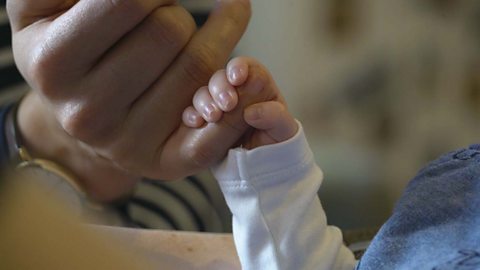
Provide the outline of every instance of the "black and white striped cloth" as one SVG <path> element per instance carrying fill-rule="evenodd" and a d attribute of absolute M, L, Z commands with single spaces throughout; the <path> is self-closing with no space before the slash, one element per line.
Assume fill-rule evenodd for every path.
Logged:
<path fill-rule="evenodd" d="M 145 180 L 138 184 L 133 196 L 121 207 L 121 211 L 126 217 L 130 224 L 145 228 L 210 232 L 230 232 L 230 215 L 215 179 L 208 173 L 189 177 L 179 181 L 169 182 Z M 29 88 L 15 66 L 11 46 L 11 32 L 5 7 L 6 1 L 0 0 L 0 104 L 5 104 L 14 101 L 24 94 Z M 180 1 L 191 9 L 198 24 L 202 24 L 207 17 L 209 1 Z"/>
<path fill-rule="evenodd" d="M 11 48 L 11 32 L 5 7 L 6 1 L 4 0 L 0 0 L 0 104 L 4 104 L 11 101 L 15 100 L 25 93 L 28 89 L 28 87 L 25 83 L 22 77 L 15 66 L 13 55 Z"/>

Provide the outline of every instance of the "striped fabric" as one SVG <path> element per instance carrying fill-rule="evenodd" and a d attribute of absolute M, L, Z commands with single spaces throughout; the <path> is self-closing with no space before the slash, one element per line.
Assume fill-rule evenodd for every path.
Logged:
<path fill-rule="evenodd" d="M 11 48 L 11 32 L 5 6 L 5 0 L 1 0 L 0 3 L 0 104 L 4 104 L 11 101 L 15 100 L 27 91 L 28 87 L 25 83 L 22 77 L 15 66 L 13 55 Z"/>
<path fill-rule="evenodd" d="M 203 177 L 197 176 L 192 176 L 180 181 L 169 182 L 149 180 L 144 180 L 136 187 L 136 191 L 127 205 L 127 216 L 131 217 L 132 222 L 140 227 L 191 231 L 214 232 L 221 232 L 229 230 L 227 225 L 230 218 L 219 189 L 217 188 L 215 180 L 211 177 L 204 175 Z"/>
<path fill-rule="evenodd" d="M 123 213 L 129 221 L 137 226 L 145 228 L 214 232 L 221 232 L 230 231 L 230 214 L 215 180 L 208 173 L 173 182 L 145 180 L 138 185 L 132 198 L 121 207 Z M 0 0 L 0 104 L 6 104 L 17 99 L 29 89 L 15 66 L 11 46 L 11 32 L 5 7 L 5 0 Z M 202 24 L 206 19 L 209 7 L 198 1 L 184 1 L 184 4 L 194 11 L 194 16 L 198 24 Z"/>

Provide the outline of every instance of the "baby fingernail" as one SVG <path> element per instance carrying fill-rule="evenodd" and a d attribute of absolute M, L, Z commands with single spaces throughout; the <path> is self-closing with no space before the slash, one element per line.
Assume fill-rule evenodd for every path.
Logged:
<path fill-rule="evenodd" d="M 211 118 L 216 109 L 214 105 L 213 104 L 209 104 L 204 107 L 204 117 L 207 118 Z"/>
<path fill-rule="evenodd" d="M 191 113 L 189 114 L 188 115 L 188 120 L 190 123 L 191 124 L 195 125 L 197 122 L 197 116 L 195 114 Z"/>
<path fill-rule="evenodd" d="M 230 92 L 226 91 L 219 93 L 219 101 L 221 104 L 224 110 L 226 110 L 230 109 L 230 105 L 232 104 L 233 98 L 232 94 Z"/>
<path fill-rule="evenodd" d="M 236 66 L 230 70 L 230 78 L 231 82 L 237 82 L 241 80 L 245 75 L 245 70 L 243 68 Z"/>
<path fill-rule="evenodd" d="M 249 108 L 245 110 L 245 118 L 249 119 L 250 120 L 259 120 L 261 117 L 262 113 L 260 108 L 258 107 L 252 107 L 254 108 Z"/>

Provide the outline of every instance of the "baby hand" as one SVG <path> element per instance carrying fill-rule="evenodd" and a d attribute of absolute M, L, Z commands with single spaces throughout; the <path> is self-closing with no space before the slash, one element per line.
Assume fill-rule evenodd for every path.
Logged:
<path fill-rule="evenodd" d="M 206 123 L 214 123 L 222 120 L 223 114 L 234 110 L 245 91 L 253 92 L 268 91 L 271 95 L 270 101 L 263 102 L 251 105 L 245 108 L 243 115 L 244 121 L 249 125 L 254 128 L 254 131 L 242 141 L 243 146 L 250 149 L 265 145 L 277 143 L 287 140 L 295 135 L 298 129 L 298 125 L 287 109 L 286 103 L 267 69 L 257 61 L 253 59 L 244 57 L 238 57 L 229 62 L 226 69 L 217 71 L 211 78 L 208 85 L 198 89 L 193 98 L 193 106 L 186 108 L 183 114 L 183 121 L 186 126 L 193 128 L 197 128 L 202 126 Z"/>

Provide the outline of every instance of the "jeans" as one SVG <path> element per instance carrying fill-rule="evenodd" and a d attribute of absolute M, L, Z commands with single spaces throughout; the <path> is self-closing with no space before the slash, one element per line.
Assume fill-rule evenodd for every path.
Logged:
<path fill-rule="evenodd" d="M 421 170 L 415 178 L 410 182 L 401 198 L 395 207 L 393 214 L 389 220 L 384 224 L 359 262 L 356 269 L 362 270 L 397 269 L 420 269 L 439 270 L 452 269 L 465 270 L 480 269 L 480 145 L 473 145 L 466 149 L 458 150 L 444 155 Z"/>

